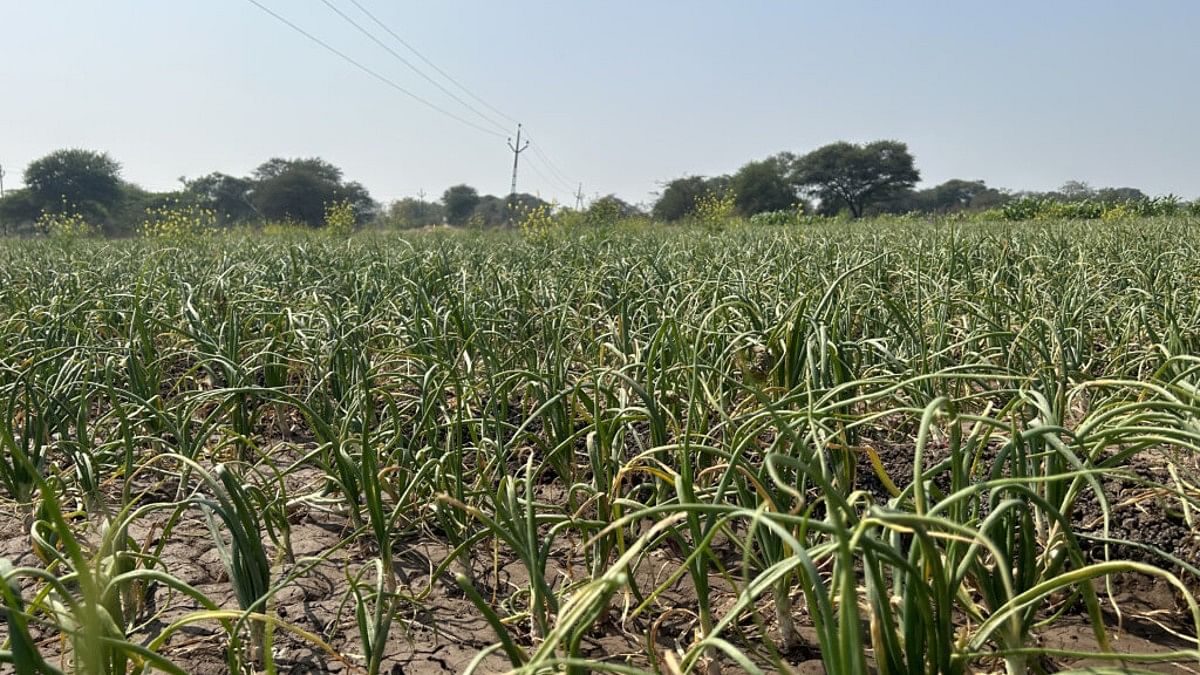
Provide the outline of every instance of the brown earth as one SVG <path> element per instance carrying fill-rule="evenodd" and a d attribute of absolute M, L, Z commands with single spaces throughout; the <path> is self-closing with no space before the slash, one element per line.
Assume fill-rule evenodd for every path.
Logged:
<path fill-rule="evenodd" d="M 268 549 L 277 559 L 272 578 L 278 580 L 298 567 L 310 568 L 274 596 L 270 609 L 287 622 L 321 636 L 346 659 L 340 663 L 312 645 L 282 632 L 276 635 L 274 654 L 281 673 L 360 671 L 361 652 L 348 579 L 372 554 L 355 544 L 338 550 L 316 564 L 312 559 L 338 547 L 351 531 L 343 515 L 304 505 L 291 514 L 291 541 L 297 563 L 289 564 L 273 545 Z M 462 672 L 477 654 L 497 640 L 488 625 L 447 574 L 431 580 L 431 571 L 447 558 L 449 546 L 430 535 L 396 542 L 400 592 L 417 598 L 401 605 L 390 635 L 382 672 L 427 675 Z M 686 575 L 662 596 L 653 617 L 641 617 L 620 625 L 615 615 L 601 622 L 584 643 L 587 655 L 647 667 L 653 654 L 686 647 L 696 635 L 695 596 Z M 1161 581 L 1130 575 L 1116 579 L 1112 596 L 1122 615 L 1105 605 L 1117 652 L 1160 651 L 1186 648 L 1191 628 L 1178 593 Z M 1148 483 L 1164 484 L 1165 468 L 1153 458 L 1139 464 L 1131 480 L 1105 479 L 1113 510 L 1113 536 L 1157 546 L 1191 564 L 1200 565 L 1200 547 L 1175 510 L 1153 507 L 1164 497 L 1146 493 Z M 162 551 L 166 571 L 192 585 L 226 608 L 237 605 L 203 516 L 192 509 L 176 524 Z M 198 623 L 179 631 L 161 652 L 189 672 L 203 675 L 226 672 L 224 633 L 213 623 Z M 498 603 L 509 603 L 527 576 L 519 561 L 495 552 L 491 541 L 484 541 L 473 556 L 473 573 L 480 593 Z M 144 643 L 174 621 L 199 608 L 193 601 L 161 590 L 147 598 L 146 621 L 134 635 Z M 1077 611 L 1038 634 L 1043 646 L 1065 649 L 1096 649 L 1095 639 L 1084 617 Z M 0 518 L 0 555 L 19 565 L 43 566 L 34 553 L 22 516 L 14 513 Z M 633 575 L 639 588 L 653 588 L 679 567 L 683 555 L 667 546 L 653 551 Z M 822 673 L 813 628 L 798 601 L 797 624 L 804 647 L 786 658 L 797 673 Z M 898 445 L 878 448 L 883 465 L 896 484 L 904 485 L 912 474 L 912 452 Z M 763 612 L 766 635 L 750 621 L 736 627 L 731 639 L 748 645 L 779 637 L 769 612 Z M 585 571 L 572 568 L 572 542 L 565 540 L 555 549 L 550 576 L 559 582 Z M 888 496 L 866 459 L 860 456 L 856 484 L 885 502 Z M 139 542 L 148 537 L 153 546 L 167 514 L 155 513 L 135 525 L 130 534 Z M 722 577 L 713 576 L 713 603 L 718 614 L 734 602 L 734 591 Z M 1099 532 L 1087 500 L 1073 518 L 1082 533 Z M 317 474 L 300 471 L 289 477 L 289 488 L 296 493 L 313 489 Z M 499 651 L 483 659 L 477 672 L 496 673 L 508 670 L 508 662 Z M 56 635 L 34 628 L 44 654 L 56 654 L 61 647 Z M 1158 672 L 1183 673 L 1200 672 L 1200 667 L 1161 663 L 1144 667 Z M 1163 563 L 1141 549 L 1125 546 L 1112 553 Z M 1044 663 L 1049 672 L 1068 666 L 1103 665 L 1100 661 Z M 174 491 L 145 485 L 148 500 L 170 497 Z M 932 448 L 926 466 L 936 465 L 939 450 Z M 988 664 L 980 664 L 978 672 L 989 672 Z M 1091 545 L 1089 556 L 1103 550 Z M 617 597 L 617 609 L 628 599 Z M 725 672 L 737 672 L 730 663 Z"/>

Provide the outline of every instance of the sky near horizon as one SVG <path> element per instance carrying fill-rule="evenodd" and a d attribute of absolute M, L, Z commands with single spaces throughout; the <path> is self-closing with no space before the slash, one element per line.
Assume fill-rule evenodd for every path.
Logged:
<path fill-rule="evenodd" d="M 178 188 L 178 178 L 218 171 L 244 176 L 269 157 L 324 157 L 383 201 L 424 193 L 434 199 L 449 185 L 465 182 L 493 195 L 508 193 L 512 156 L 499 125 L 522 120 L 538 151 L 522 153 L 519 189 L 572 205 L 578 182 L 588 196 L 612 193 L 633 202 L 649 202 L 662 182 L 686 174 L 716 175 L 783 150 L 802 153 L 831 141 L 894 138 L 908 143 L 927 186 L 951 178 L 982 179 L 999 188 L 1046 190 L 1071 180 L 1200 198 L 1200 39 L 1200 2 L 1193 0 L 948 2 L 786 2 L 782 0 L 357 1 L 490 108 L 443 79 L 360 12 L 351 0 L 257 0 L 264 5 L 395 83 L 475 126 L 433 110 L 333 55 L 245 0 L 0 0 L 0 159 L 7 187 L 17 187 L 25 164 L 60 147 L 106 150 L 123 165 L 123 177 L 155 191 Z M 331 3 L 493 121 L 487 121 L 425 80 L 333 12 Z"/>

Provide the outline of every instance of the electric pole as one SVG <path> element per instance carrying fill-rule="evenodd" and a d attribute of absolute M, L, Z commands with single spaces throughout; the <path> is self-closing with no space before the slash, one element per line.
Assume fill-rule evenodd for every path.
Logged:
<path fill-rule="evenodd" d="M 580 182 L 578 186 L 577 192 L 575 193 L 576 201 L 576 211 L 582 211 L 584 202 L 584 195 L 582 189 L 582 183 Z"/>
<path fill-rule="evenodd" d="M 510 193 L 510 197 L 515 197 L 517 188 L 517 177 L 518 171 L 519 155 L 529 147 L 529 142 L 527 139 L 522 146 L 521 139 L 522 128 L 519 123 L 518 126 L 515 145 L 511 138 L 508 140 L 508 146 L 514 154 L 511 188 Z"/>
<path fill-rule="evenodd" d="M 522 125 L 518 123 L 516 139 L 515 145 L 511 138 L 508 139 L 508 147 L 513 151 L 514 156 L 510 194 L 508 201 L 508 219 L 510 227 L 513 223 L 513 212 L 516 208 L 517 180 L 519 159 L 519 155 L 529 147 L 529 142 L 527 139 L 522 146 L 521 139 Z"/>
<path fill-rule="evenodd" d="M 0 165 L 0 199 L 4 198 L 4 186 L 3 179 L 5 175 L 4 168 L 3 170 L 3 165 Z"/>

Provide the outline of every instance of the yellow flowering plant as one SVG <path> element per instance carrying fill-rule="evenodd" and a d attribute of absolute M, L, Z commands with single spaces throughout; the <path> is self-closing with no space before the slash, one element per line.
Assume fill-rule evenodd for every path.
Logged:
<path fill-rule="evenodd" d="M 324 220 L 326 232 L 336 236 L 348 236 L 353 232 L 357 219 L 353 206 L 347 199 L 325 204 Z"/>
<path fill-rule="evenodd" d="M 703 225 L 714 227 L 720 227 L 732 221 L 736 208 L 736 196 L 730 189 L 719 193 L 710 189 L 706 194 L 697 199 L 693 212 L 693 217 Z"/>
<path fill-rule="evenodd" d="M 36 223 L 38 230 L 55 239 L 71 239 L 94 236 L 99 233 L 98 227 L 88 222 L 85 217 L 77 213 L 51 213 L 43 210 Z"/>
<path fill-rule="evenodd" d="M 522 209 L 518 226 L 521 233 L 528 237 L 545 237 L 555 228 L 555 220 L 551 210 L 551 206 L 547 204 L 541 204 L 537 206 Z"/>
<path fill-rule="evenodd" d="M 217 229 L 217 215 L 215 211 L 193 204 L 182 204 L 177 200 L 161 206 L 146 209 L 145 216 L 140 229 L 142 236 L 150 238 L 177 238 L 201 235 Z"/>
<path fill-rule="evenodd" d="M 36 230 L 54 239 L 72 239 L 95 236 L 100 233 L 99 227 L 87 220 L 85 216 L 80 213 L 75 205 L 68 203 L 67 199 L 63 196 L 60 208 L 54 211 L 43 210 L 35 223 Z"/>

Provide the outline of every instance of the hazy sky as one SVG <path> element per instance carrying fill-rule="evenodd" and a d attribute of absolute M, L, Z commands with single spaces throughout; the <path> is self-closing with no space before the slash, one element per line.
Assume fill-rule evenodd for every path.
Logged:
<path fill-rule="evenodd" d="M 781 150 L 803 152 L 833 140 L 899 139 L 908 142 L 927 184 L 958 176 L 1010 188 L 1048 189 L 1075 178 L 1100 186 L 1138 186 L 1150 192 L 1200 197 L 1200 3 L 1195 0 L 1103 0 L 842 2 L 609 0 L 421 1 L 357 0 L 437 65 L 501 112 L 522 121 L 548 160 L 529 151 L 523 154 L 519 189 L 569 203 L 577 180 L 588 194 L 614 192 L 631 201 L 648 201 L 659 182 L 688 173 L 716 174 Z M 492 136 L 437 113 L 345 63 L 244 0 L 0 0 L 0 160 L 13 187 L 28 161 L 63 146 L 106 150 L 124 165 L 124 177 L 152 189 L 171 189 L 179 178 L 218 170 L 243 175 L 270 156 L 322 156 L 384 201 L 465 181 L 488 193 L 506 194 L 512 158 L 502 137 Z M 484 127 L 492 127 L 363 36 L 319 0 L 259 0 L 264 4 L 409 90 Z M 379 34 L 384 43 L 438 77 L 345 0 L 327 0 Z M 504 124 L 509 122 L 461 93 L 460 97 Z"/>

